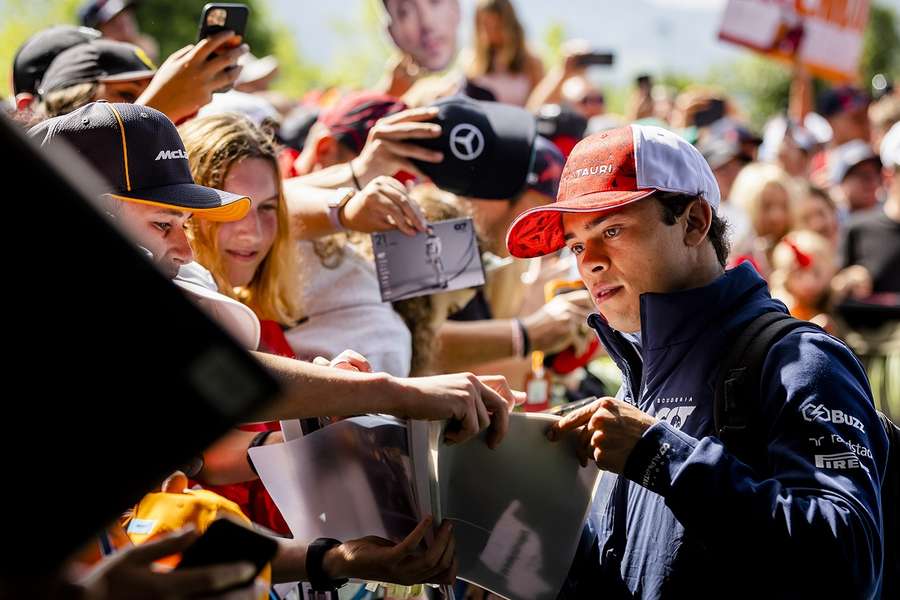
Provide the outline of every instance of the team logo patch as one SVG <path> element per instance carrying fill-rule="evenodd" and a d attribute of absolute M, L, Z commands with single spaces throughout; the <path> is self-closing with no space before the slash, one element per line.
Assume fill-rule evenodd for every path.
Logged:
<path fill-rule="evenodd" d="M 864 426 L 859 419 L 838 409 L 830 410 L 821 404 L 816 405 L 811 403 L 805 405 L 801 406 L 801 413 L 803 418 L 808 422 L 813 422 L 817 421 L 835 424 L 845 424 L 854 427 L 865 434 Z"/>
<path fill-rule="evenodd" d="M 462 123 L 455 126 L 450 132 L 449 141 L 450 150 L 457 159 L 464 161 L 470 161 L 476 159 L 482 154 L 485 144 L 484 138 L 482 133 L 476 126 L 466 123 Z"/>
<path fill-rule="evenodd" d="M 857 469 L 862 467 L 858 458 L 852 451 L 832 454 L 822 455 L 815 455 L 815 464 L 817 468 L 842 470 Z"/>

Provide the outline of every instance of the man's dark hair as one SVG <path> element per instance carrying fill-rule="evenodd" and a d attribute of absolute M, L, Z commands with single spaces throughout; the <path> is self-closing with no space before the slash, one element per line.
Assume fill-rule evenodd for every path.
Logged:
<path fill-rule="evenodd" d="M 662 221 L 668 225 L 675 225 L 677 220 L 686 210 L 689 204 L 698 198 L 697 197 L 678 193 L 669 193 L 661 192 L 653 195 L 662 208 Z M 715 251 L 718 260 L 722 267 L 725 267 L 730 249 L 730 245 L 727 235 L 727 222 L 717 214 L 715 208 L 712 212 L 712 221 L 707 236 Z"/>

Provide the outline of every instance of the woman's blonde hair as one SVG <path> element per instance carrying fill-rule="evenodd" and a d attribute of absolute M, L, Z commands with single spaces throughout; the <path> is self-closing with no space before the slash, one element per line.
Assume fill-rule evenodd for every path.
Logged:
<path fill-rule="evenodd" d="M 781 187 L 789 198 L 788 213 L 793 218 L 794 207 L 796 203 L 797 186 L 788 174 L 777 164 L 756 162 L 749 164 L 742 169 L 734 181 L 729 199 L 734 205 L 744 210 L 750 219 L 751 223 L 755 223 L 759 214 L 763 192 L 768 186 L 773 184 Z"/>
<path fill-rule="evenodd" d="M 228 281 L 217 241 L 218 223 L 208 222 L 204 224 L 191 220 L 192 247 L 199 262 L 209 269 L 222 292 L 250 306 L 260 318 L 273 320 L 284 325 L 293 325 L 301 315 L 296 246 L 290 232 L 289 222 L 277 160 L 277 147 L 271 136 L 242 115 L 226 113 L 197 118 L 180 127 L 179 131 L 188 153 L 190 169 L 197 184 L 222 189 L 231 168 L 240 161 L 251 158 L 262 159 L 270 164 L 277 188 L 277 228 L 273 245 L 247 286 L 235 287 Z"/>
<path fill-rule="evenodd" d="M 510 0 L 479 0 L 475 13 L 475 24 L 476 30 L 474 56 L 467 73 L 469 77 L 478 77 L 494 71 L 495 67 L 508 70 L 513 73 L 523 73 L 526 69 L 528 62 L 528 53 L 526 47 L 524 31 Z M 500 16 L 506 40 L 504 47 L 494 51 L 483 37 L 477 34 L 478 20 L 480 15 L 487 12 L 491 12 Z"/>
<path fill-rule="evenodd" d="M 43 117 L 50 118 L 67 114 L 92 102 L 96 99 L 100 84 L 97 81 L 77 84 L 47 93 L 39 105 L 38 110 Z"/>

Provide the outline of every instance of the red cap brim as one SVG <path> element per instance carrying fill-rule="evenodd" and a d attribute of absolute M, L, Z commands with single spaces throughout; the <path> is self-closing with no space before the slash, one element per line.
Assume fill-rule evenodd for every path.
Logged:
<path fill-rule="evenodd" d="M 562 218 L 562 213 L 590 213 L 614 210 L 646 197 L 654 193 L 655 189 L 614 192 L 597 192 L 534 208 L 524 212 L 515 219 L 508 232 L 506 243 L 511 255 L 520 258 L 532 258 L 549 254 L 557 251 L 565 246 Z"/>

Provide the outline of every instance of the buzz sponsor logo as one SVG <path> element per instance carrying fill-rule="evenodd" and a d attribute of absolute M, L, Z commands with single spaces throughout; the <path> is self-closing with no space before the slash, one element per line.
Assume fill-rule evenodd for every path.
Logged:
<path fill-rule="evenodd" d="M 851 452 L 840 453 L 821 455 L 815 455 L 815 464 L 817 468 L 841 470 L 857 469 L 861 467 L 860 461 L 856 455 Z"/>
<path fill-rule="evenodd" d="M 803 418 L 808 422 L 820 421 L 835 424 L 845 424 L 854 427 L 865 434 L 864 426 L 859 419 L 838 409 L 830 410 L 821 404 L 816 405 L 811 403 L 801 406 L 801 413 Z"/>

